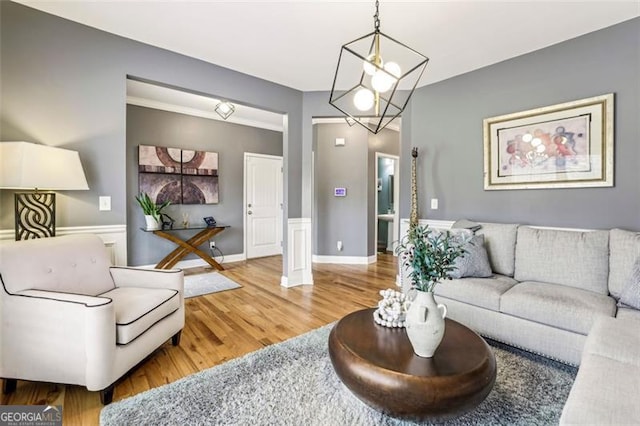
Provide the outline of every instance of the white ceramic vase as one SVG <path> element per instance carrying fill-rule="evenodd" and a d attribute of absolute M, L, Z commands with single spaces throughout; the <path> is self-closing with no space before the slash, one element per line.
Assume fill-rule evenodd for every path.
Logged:
<path fill-rule="evenodd" d="M 160 225 L 152 215 L 145 215 L 146 226 L 146 230 L 156 230 L 160 229 Z"/>
<path fill-rule="evenodd" d="M 408 337 L 416 354 L 421 357 L 431 358 L 434 354 L 441 342 L 444 335 L 445 327 L 445 320 L 447 309 L 445 305 L 436 303 L 433 292 L 416 291 L 416 297 L 411 301 L 406 316 L 406 329 Z"/>

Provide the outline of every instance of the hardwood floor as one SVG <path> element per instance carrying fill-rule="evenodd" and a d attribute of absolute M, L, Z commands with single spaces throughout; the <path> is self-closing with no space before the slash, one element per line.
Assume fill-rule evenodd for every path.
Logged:
<path fill-rule="evenodd" d="M 342 265 L 314 264 L 314 285 L 284 288 L 279 285 L 282 272 L 282 260 L 280 256 L 252 260 L 225 265 L 223 274 L 242 285 L 240 289 L 215 293 L 185 300 L 186 322 L 180 346 L 175 347 L 168 341 L 132 372 L 116 384 L 114 402 L 170 382 L 274 343 L 280 342 L 334 321 L 353 311 L 375 306 L 380 297 L 377 291 L 395 287 L 396 262 L 392 255 L 378 255 L 378 262 L 370 265 Z M 63 424 L 68 425 L 95 425 L 99 423 L 100 404 L 98 392 L 90 392 L 80 386 L 18 381 L 17 391 L 9 395 L 2 395 L 2 404 L 21 405 L 42 404 L 63 405 Z"/>

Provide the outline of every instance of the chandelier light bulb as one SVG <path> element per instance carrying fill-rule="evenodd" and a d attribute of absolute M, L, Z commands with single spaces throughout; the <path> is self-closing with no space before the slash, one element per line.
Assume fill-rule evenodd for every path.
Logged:
<path fill-rule="evenodd" d="M 383 93 L 388 91 L 392 86 L 396 80 L 384 71 L 377 71 L 371 80 L 371 84 L 374 89 L 378 92 Z"/>
<path fill-rule="evenodd" d="M 373 106 L 374 102 L 374 93 L 364 87 L 363 89 L 358 90 L 354 96 L 354 104 L 357 109 L 361 111 L 366 111 L 370 110 Z"/>
<path fill-rule="evenodd" d="M 363 62 L 363 69 L 366 74 L 370 76 L 374 76 L 379 69 L 375 66 L 383 67 L 383 62 L 382 57 L 378 56 L 376 61 L 376 57 L 375 52 L 367 56 L 367 60 Z"/>
<path fill-rule="evenodd" d="M 400 67 L 397 63 L 393 62 L 389 62 L 385 64 L 384 63 L 384 68 L 386 71 L 397 79 L 401 76 L 402 72 Z"/>
<path fill-rule="evenodd" d="M 386 72 L 378 70 L 372 78 L 371 83 L 375 90 L 381 93 L 387 92 L 397 81 L 401 74 L 401 70 L 398 64 L 394 62 L 389 62 L 384 65 L 384 69 Z"/>

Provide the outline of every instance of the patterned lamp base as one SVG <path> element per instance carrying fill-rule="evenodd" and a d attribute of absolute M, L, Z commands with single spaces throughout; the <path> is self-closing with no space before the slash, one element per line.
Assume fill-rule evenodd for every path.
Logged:
<path fill-rule="evenodd" d="M 51 237 L 55 236 L 55 193 L 31 192 L 33 193 L 15 193 L 15 240 L 22 240 Z"/>

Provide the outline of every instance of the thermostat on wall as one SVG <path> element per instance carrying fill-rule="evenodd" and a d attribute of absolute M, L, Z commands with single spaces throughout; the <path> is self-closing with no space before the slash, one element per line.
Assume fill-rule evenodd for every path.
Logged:
<path fill-rule="evenodd" d="M 339 197 L 345 197 L 346 195 L 346 188 L 334 188 L 334 196 Z"/>

